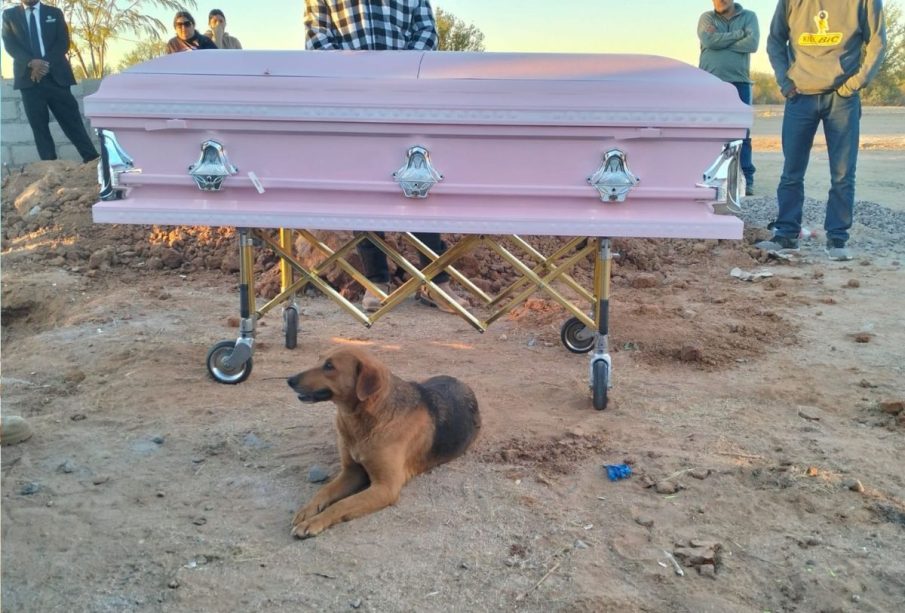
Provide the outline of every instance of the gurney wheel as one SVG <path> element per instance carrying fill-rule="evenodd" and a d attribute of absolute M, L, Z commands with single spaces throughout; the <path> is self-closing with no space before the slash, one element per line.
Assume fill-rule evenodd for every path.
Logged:
<path fill-rule="evenodd" d="M 294 349 L 297 345 L 299 316 L 298 311 L 294 306 L 289 306 L 283 312 L 285 339 L 285 347 L 288 349 Z"/>
<path fill-rule="evenodd" d="M 589 352 L 594 346 L 596 336 L 593 330 L 585 326 L 579 319 L 572 317 L 565 321 L 561 328 L 561 339 L 564 346 L 571 352 L 580 354 Z"/>
<path fill-rule="evenodd" d="M 228 365 L 226 362 L 231 355 L 235 347 L 235 341 L 229 340 L 225 340 L 217 343 L 210 349 L 207 355 L 207 368 L 209 373 L 213 379 L 220 383 L 229 384 L 237 384 L 247 379 L 251 373 L 253 363 L 250 357 L 244 363 L 237 365 Z"/>
<path fill-rule="evenodd" d="M 607 362 L 603 360 L 598 360 L 592 364 L 592 375 L 593 379 L 591 383 L 593 401 L 593 405 L 596 410 L 604 410 L 608 402 L 609 374 L 608 370 L 609 366 Z"/>

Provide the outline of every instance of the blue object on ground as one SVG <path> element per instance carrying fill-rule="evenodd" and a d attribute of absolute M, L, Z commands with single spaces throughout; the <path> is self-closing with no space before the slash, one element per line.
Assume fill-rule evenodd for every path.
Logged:
<path fill-rule="evenodd" d="M 612 481 L 628 478 L 631 474 L 631 468 L 625 464 L 619 464 L 615 465 L 604 465 L 605 470 L 606 468 L 608 478 Z"/>

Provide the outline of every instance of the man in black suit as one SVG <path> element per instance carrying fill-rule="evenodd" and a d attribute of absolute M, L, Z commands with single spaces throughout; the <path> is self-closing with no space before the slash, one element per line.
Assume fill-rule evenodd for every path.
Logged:
<path fill-rule="evenodd" d="M 99 155 L 85 128 L 77 103 L 69 88 L 76 83 L 67 55 L 70 44 L 69 32 L 61 9 L 43 4 L 38 0 L 21 0 L 21 5 L 9 8 L 3 12 L 2 39 L 7 51 L 14 59 L 14 89 L 21 91 L 25 112 L 33 132 L 38 153 L 42 160 L 57 160 L 56 149 L 49 127 L 49 111 L 53 114 L 64 133 L 74 145 L 85 163 L 97 159 Z"/>

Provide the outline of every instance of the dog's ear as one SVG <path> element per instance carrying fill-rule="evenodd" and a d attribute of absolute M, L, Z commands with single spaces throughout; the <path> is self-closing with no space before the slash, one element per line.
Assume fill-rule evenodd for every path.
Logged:
<path fill-rule="evenodd" d="M 359 401 L 363 401 L 377 394 L 386 387 L 388 380 L 388 371 L 383 365 L 375 360 L 368 358 L 363 358 L 359 360 L 356 387 L 356 395 Z"/>

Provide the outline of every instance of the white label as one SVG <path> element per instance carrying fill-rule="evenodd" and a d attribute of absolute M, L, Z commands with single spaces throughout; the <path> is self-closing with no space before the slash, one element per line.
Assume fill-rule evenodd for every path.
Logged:
<path fill-rule="evenodd" d="M 246 174 L 252 182 L 255 188 L 259 194 L 263 194 L 265 190 L 260 180 L 255 173 L 250 171 Z"/>

